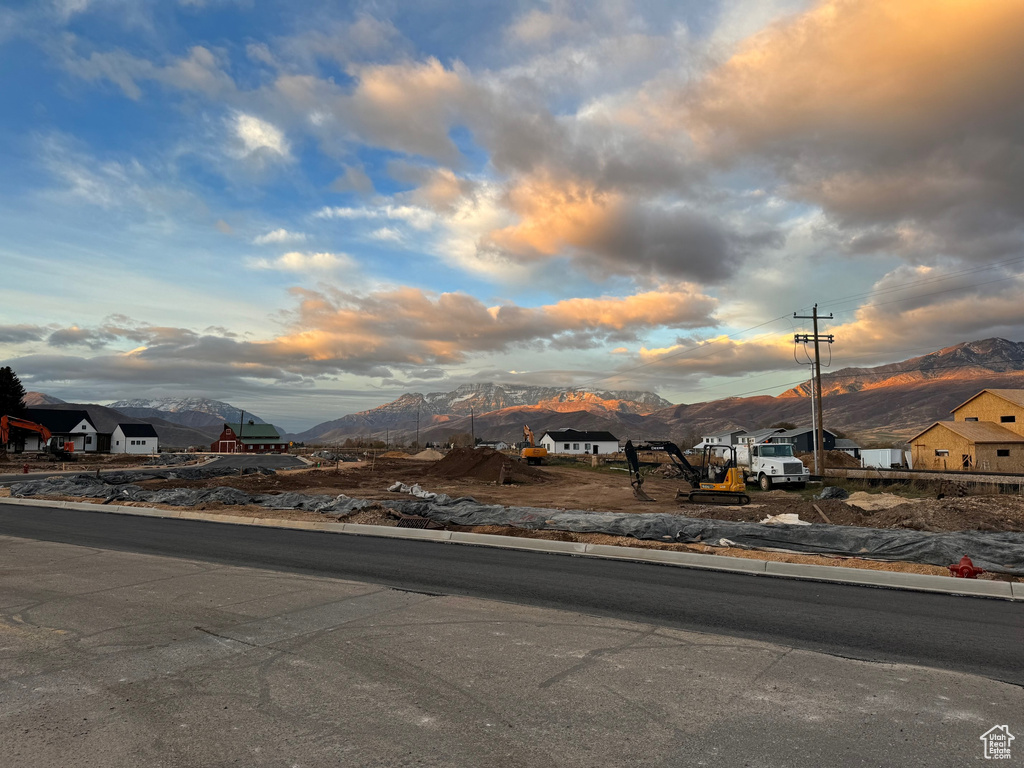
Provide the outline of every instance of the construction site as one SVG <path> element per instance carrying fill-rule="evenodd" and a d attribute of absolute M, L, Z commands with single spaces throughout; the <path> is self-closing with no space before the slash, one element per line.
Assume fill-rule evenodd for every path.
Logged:
<path fill-rule="evenodd" d="M 536 467 L 516 456 L 486 448 L 456 448 L 444 453 L 431 449 L 411 455 L 397 450 L 355 458 L 321 451 L 304 457 L 305 468 L 284 470 L 203 470 L 204 457 L 180 456 L 177 461 L 193 465 L 177 470 L 139 467 L 133 472 L 99 472 L 100 464 L 78 467 L 85 471 L 0 488 L 0 495 L 136 505 L 172 509 L 187 506 L 215 515 L 296 521 L 329 519 L 376 526 L 430 527 L 511 536 L 687 551 L 747 558 L 949 575 L 946 555 L 904 556 L 857 554 L 852 543 L 802 545 L 800 541 L 823 531 L 890 531 L 892 536 L 913 534 L 927 543 L 963 532 L 1012 538 L 1012 546 L 1024 552 L 1024 498 L 1017 494 L 987 492 L 962 485 L 919 481 L 874 488 L 866 482 L 831 480 L 799 490 L 749 490 L 749 504 L 700 504 L 686 500 L 692 488 L 672 462 L 645 461 L 642 492 L 649 500 L 638 501 L 625 462 L 613 455 L 602 461 L 551 459 Z M 748 542 L 735 535 L 664 533 L 691 520 L 719 526 L 744 525 L 754 533 Z M 981 578 L 1019 581 L 1024 575 L 1024 563 L 990 561 Z M 955 541 L 951 548 L 974 546 L 971 557 L 985 559 L 979 545 Z M 464 515 L 465 508 L 487 511 L 485 517 Z M 778 538 L 780 531 L 795 531 L 789 544 Z"/>

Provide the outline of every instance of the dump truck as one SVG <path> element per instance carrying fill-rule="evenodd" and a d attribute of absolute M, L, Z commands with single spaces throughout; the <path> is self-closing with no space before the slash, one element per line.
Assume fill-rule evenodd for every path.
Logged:
<path fill-rule="evenodd" d="M 750 445 L 741 444 L 735 448 L 737 463 L 742 469 L 746 483 L 758 485 L 764 492 L 776 487 L 804 488 L 810 477 L 809 471 L 800 459 L 795 457 L 792 444 L 763 442 Z"/>

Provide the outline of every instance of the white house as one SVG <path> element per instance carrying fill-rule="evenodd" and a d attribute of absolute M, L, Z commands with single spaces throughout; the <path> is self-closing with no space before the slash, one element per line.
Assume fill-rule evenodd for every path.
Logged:
<path fill-rule="evenodd" d="M 478 443 L 476 447 L 487 447 L 497 451 L 509 450 L 509 444 L 503 441 L 498 440 L 494 441 L 483 440 Z"/>
<path fill-rule="evenodd" d="M 65 410 L 55 409 L 31 408 L 26 411 L 24 418 L 47 427 L 52 434 L 55 443 L 62 448 L 72 443 L 74 452 L 94 452 L 98 450 L 98 433 L 86 411 L 74 409 Z M 39 451 L 44 449 L 40 435 L 32 434 L 25 438 L 24 451 Z"/>
<path fill-rule="evenodd" d="M 539 442 L 539 447 L 544 447 L 550 454 L 604 454 L 617 453 L 619 449 L 618 438 L 606 431 L 580 431 L 569 429 L 545 432 Z"/>
<path fill-rule="evenodd" d="M 133 423 L 129 424 L 118 424 L 111 436 L 110 453 L 139 454 L 154 454 L 159 452 L 159 439 L 154 427 L 150 424 Z"/>
<path fill-rule="evenodd" d="M 706 435 L 702 436 L 701 442 L 694 446 L 694 449 L 701 450 L 708 445 L 714 446 L 735 445 L 740 441 L 741 436 L 748 434 L 745 429 L 736 429 L 730 431 Z"/>

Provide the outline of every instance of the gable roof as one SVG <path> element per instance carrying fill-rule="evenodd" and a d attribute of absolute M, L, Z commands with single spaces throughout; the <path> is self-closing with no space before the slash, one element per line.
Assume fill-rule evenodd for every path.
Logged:
<path fill-rule="evenodd" d="M 936 422 L 911 438 L 908 442 L 914 441 L 935 427 L 942 427 L 974 443 L 1024 443 L 1024 437 L 998 424 L 991 422 L 971 422 L 942 421 Z"/>
<path fill-rule="evenodd" d="M 780 428 L 762 428 L 764 429 L 754 430 L 742 436 L 749 439 L 744 442 L 756 443 L 760 443 L 766 438 L 775 434 L 784 432 L 784 430 Z"/>
<path fill-rule="evenodd" d="M 815 428 L 809 427 L 800 427 L 792 429 L 784 430 L 779 431 L 778 436 L 783 437 L 797 437 L 804 434 L 813 432 Z M 822 432 L 835 436 L 830 430 L 823 428 Z"/>
<path fill-rule="evenodd" d="M 67 434 L 72 432 L 84 419 L 92 430 L 96 432 L 96 428 L 92 423 L 87 412 L 83 410 L 71 410 L 36 408 L 29 408 L 26 413 L 26 419 L 41 424 L 55 434 Z"/>
<path fill-rule="evenodd" d="M 743 435 L 747 434 L 747 430 L 742 428 L 738 428 L 731 430 L 708 434 L 703 437 L 707 438 L 716 437 L 721 437 L 737 435 Z"/>
<path fill-rule="evenodd" d="M 117 426 L 125 437 L 137 438 L 142 437 L 150 437 L 157 438 L 158 434 L 153 426 L 147 423 L 119 423 Z"/>
<path fill-rule="evenodd" d="M 563 441 L 567 441 L 612 442 L 618 442 L 618 438 L 606 431 L 579 431 L 570 429 L 555 431 L 546 431 L 542 437 L 549 436 L 554 442 Z"/>
<path fill-rule="evenodd" d="M 267 440 L 279 441 L 280 437 L 273 425 L 269 424 L 260 424 L 246 423 L 240 426 L 238 423 L 229 423 L 224 426 L 230 427 L 236 435 L 240 435 L 244 439 Z"/>
<path fill-rule="evenodd" d="M 848 449 L 859 449 L 859 447 L 853 439 L 839 438 L 835 439 L 835 447 L 837 450 Z"/>
<path fill-rule="evenodd" d="M 1001 398 L 1019 407 L 1024 408 L 1024 390 L 1018 389 L 984 389 L 979 392 L 951 410 L 952 414 L 986 392 Z"/>

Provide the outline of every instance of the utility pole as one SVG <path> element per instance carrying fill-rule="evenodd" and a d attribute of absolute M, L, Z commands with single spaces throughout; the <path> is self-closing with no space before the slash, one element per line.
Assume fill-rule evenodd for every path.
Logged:
<path fill-rule="evenodd" d="M 475 447 L 475 433 L 474 412 L 474 408 L 475 407 L 471 406 L 471 447 Z"/>
<path fill-rule="evenodd" d="M 814 436 L 814 454 L 815 474 L 820 476 L 824 471 L 823 450 L 823 414 L 821 398 L 820 347 L 821 342 L 830 344 L 834 342 L 834 336 L 830 334 L 818 334 L 818 319 L 833 319 L 831 312 L 827 317 L 818 315 L 817 305 L 815 302 L 811 316 L 800 316 L 794 313 L 794 319 L 813 319 L 813 334 L 795 334 L 794 339 L 795 343 L 814 343 L 814 366 L 812 386 L 812 408 L 816 402 L 814 414 L 815 423 L 813 428 Z"/>
<path fill-rule="evenodd" d="M 419 436 L 420 414 L 420 405 L 418 401 L 417 405 L 416 426 L 416 439 L 415 444 L 417 449 L 419 449 Z"/>

